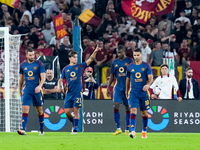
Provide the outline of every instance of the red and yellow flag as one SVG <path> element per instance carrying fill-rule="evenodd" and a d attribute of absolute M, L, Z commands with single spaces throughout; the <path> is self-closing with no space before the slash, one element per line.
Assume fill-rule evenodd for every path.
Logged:
<path fill-rule="evenodd" d="M 56 35 L 56 38 L 60 40 L 61 39 L 67 35 L 68 34 L 64 28 L 63 21 L 63 19 L 62 14 L 60 14 L 54 17 L 53 18 L 53 22 Z"/>
<path fill-rule="evenodd" d="M 20 0 L 0 0 L 0 2 L 5 4 L 11 7 L 13 7 L 18 8 L 20 3 Z"/>
<path fill-rule="evenodd" d="M 79 17 L 80 20 L 84 23 L 86 23 L 94 27 L 97 27 L 102 21 L 102 19 L 95 15 L 90 9 L 86 9 L 84 12 L 83 11 Z"/>
<path fill-rule="evenodd" d="M 135 20 L 143 24 L 146 24 L 152 16 L 161 15 L 163 15 L 169 13 L 173 10 L 174 6 L 174 0 L 122 0 L 122 2 L 121 4 L 124 11 L 128 16 L 132 16 Z"/>

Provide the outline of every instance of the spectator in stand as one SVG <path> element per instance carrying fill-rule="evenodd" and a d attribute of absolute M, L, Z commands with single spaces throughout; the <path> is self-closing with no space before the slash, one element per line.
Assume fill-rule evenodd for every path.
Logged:
<path fill-rule="evenodd" d="M 90 42 L 90 38 L 87 36 L 83 36 L 82 40 L 83 39 L 82 41 L 83 45 L 82 46 L 84 51 L 82 52 L 84 52 L 87 47 L 89 46 Z M 83 62 L 84 62 L 84 61 L 83 60 Z"/>
<path fill-rule="evenodd" d="M 196 42 L 197 43 L 195 47 L 194 46 L 195 51 L 195 55 L 196 61 L 200 61 L 200 29 L 197 33 L 197 37 Z"/>
<path fill-rule="evenodd" d="M 84 36 L 87 36 L 91 39 L 96 39 L 96 37 L 97 37 L 95 32 L 92 26 L 88 24 L 87 24 L 85 29 L 83 33 Z"/>
<path fill-rule="evenodd" d="M 51 7 L 52 6 L 56 3 L 55 2 L 54 0 L 48 0 L 46 1 L 45 1 L 43 5 L 43 9 L 45 9 L 46 13 L 46 18 L 48 19 L 52 18 L 50 16 L 50 12 L 49 11 Z"/>
<path fill-rule="evenodd" d="M 172 91 L 174 87 L 177 93 L 178 99 L 177 97 L 178 102 L 181 102 L 182 100 L 182 96 L 181 96 L 177 81 L 175 77 L 176 76 L 170 75 L 168 74 L 169 70 L 168 68 L 169 68 L 167 64 L 162 64 L 161 67 L 161 76 L 157 77 L 150 87 L 149 92 L 150 90 L 151 99 L 171 99 L 173 98 Z M 160 89 L 160 93 L 157 95 L 153 93 L 153 92 L 156 87 L 158 87 Z"/>
<path fill-rule="evenodd" d="M 41 0 L 36 0 L 36 9 L 33 15 L 34 16 L 40 16 L 43 24 L 45 23 L 46 17 L 46 13 L 45 9 L 42 8 L 42 5 Z"/>
<path fill-rule="evenodd" d="M 57 91 L 58 85 L 58 81 L 55 77 L 54 79 L 54 73 L 51 69 L 47 69 L 46 74 L 46 80 L 44 84 L 43 85 L 43 89 L 44 99 L 58 99 L 58 95 Z"/>
<path fill-rule="evenodd" d="M 21 19 L 20 22 L 19 27 L 18 25 L 19 34 L 26 34 L 30 32 L 29 23 L 28 19 L 25 17 L 23 18 L 25 19 Z"/>
<path fill-rule="evenodd" d="M 60 66 L 60 69 L 63 70 L 63 68 L 69 64 L 69 61 L 68 54 L 70 51 L 72 47 L 70 43 L 69 45 L 69 37 L 64 37 L 63 43 L 60 45 L 60 41 L 59 40 L 55 40 L 57 41 L 56 45 L 57 43 L 58 54 Z"/>
<path fill-rule="evenodd" d="M 83 36 L 83 42 L 86 47 L 83 52 L 82 55 L 83 58 L 82 61 L 83 62 L 87 60 L 88 60 L 88 59 L 91 55 L 93 52 L 95 48 L 95 46 L 94 48 L 91 44 L 91 42 L 89 38 L 90 37 L 85 36 L 84 38 Z M 90 66 L 92 64 L 91 62 Z"/>
<path fill-rule="evenodd" d="M 197 33 L 200 28 L 200 17 L 198 17 L 197 20 L 197 24 L 194 25 L 193 28 L 194 33 Z"/>
<path fill-rule="evenodd" d="M 54 15 L 55 12 L 56 13 L 57 12 L 58 14 L 59 10 L 58 6 L 60 2 L 60 0 L 55 0 L 55 3 L 50 7 L 49 12 L 50 17 L 51 19 Z M 54 12 L 54 13 L 53 13 L 53 12 Z"/>
<path fill-rule="evenodd" d="M 34 42 L 32 41 L 28 41 L 27 45 L 29 45 L 27 46 L 33 49 L 34 49 Z"/>
<path fill-rule="evenodd" d="M 80 1 L 81 0 L 73 0 L 73 8 L 72 6 L 69 10 L 69 14 L 70 12 L 72 15 L 72 20 L 74 20 L 76 15 L 79 16 L 81 14 Z"/>
<path fill-rule="evenodd" d="M 147 62 L 149 65 L 150 61 L 150 58 L 151 50 L 148 45 L 147 41 L 144 39 L 143 38 L 142 45 L 142 49 L 141 47 L 142 54 L 142 58 L 141 58 L 143 62 Z"/>
<path fill-rule="evenodd" d="M 106 30 L 103 34 L 104 43 L 105 42 L 109 42 L 109 32 L 107 31 Z"/>
<path fill-rule="evenodd" d="M 174 50 L 172 51 L 176 51 L 178 54 L 179 45 L 176 41 L 176 35 L 172 34 L 170 37 L 170 47 Z"/>
<path fill-rule="evenodd" d="M 158 35 L 161 35 L 159 34 L 160 32 L 160 31 L 164 31 L 165 32 L 165 36 L 169 36 L 171 32 L 172 29 L 173 31 L 174 27 L 173 23 L 169 20 L 167 19 L 167 15 L 162 15 L 162 22 L 161 20 L 158 24 L 158 32 L 159 32 Z M 159 37 L 160 39 L 160 36 Z"/>
<path fill-rule="evenodd" d="M 33 20 L 33 24 L 37 29 L 39 32 L 42 31 L 42 24 L 41 17 L 39 16 L 34 16 Z"/>
<path fill-rule="evenodd" d="M 144 36 L 144 37 L 146 40 L 150 39 L 154 40 L 152 41 L 154 42 L 158 41 L 157 36 L 158 32 L 158 28 L 156 27 L 154 27 L 149 35 L 149 33 L 146 33 Z"/>
<path fill-rule="evenodd" d="M 68 26 L 67 27 L 67 30 L 70 34 L 72 31 L 72 27 L 73 29 L 72 25 L 72 21 L 71 14 L 69 13 L 62 13 L 63 17 L 64 25 Z"/>
<path fill-rule="evenodd" d="M 82 12 L 86 10 L 87 8 L 94 12 L 95 12 L 95 5 L 96 1 L 94 0 L 80 0 L 81 10 Z"/>
<path fill-rule="evenodd" d="M 44 36 L 45 41 L 49 44 L 51 39 L 53 39 L 51 38 L 55 36 L 55 31 L 52 27 L 51 29 L 50 21 L 46 21 L 45 25 L 45 29 L 43 30 L 42 31 L 42 32 Z"/>
<path fill-rule="evenodd" d="M 4 14 L 8 12 L 8 6 L 3 4 L 1 7 L 0 17 L 0 21 L 1 19 L 2 21 Z"/>
<path fill-rule="evenodd" d="M 184 23 L 189 22 L 191 25 L 190 19 L 185 16 L 185 11 L 183 9 L 180 13 L 180 17 L 175 20 L 175 24 L 177 20 L 178 22 L 178 20 L 182 22 L 180 23 Z"/>
<path fill-rule="evenodd" d="M 130 44 L 130 48 L 126 49 L 126 56 L 130 58 L 133 58 L 133 52 L 136 48 L 137 46 L 137 44 L 135 40 L 131 40 L 133 41 L 130 41 L 129 46 Z"/>
<path fill-rule="evenodd" d="M 34 42 L 34 48 L 37 48 L 38 46 L 39 39 L 37 34 L 38 32 L 37 28 L 35 27 L 37 26 L 32 26 L 34 25 L 30 26 L 30 32 L 28 36 L 30 40 Z"/>
<path fill-rule="evenodd" d="M 189 56 L 190 48 L 189 49 L 187 39 L 183 39 L 180 47 L 178 51 L 178 53 L 180 58 L 179 62 L 181 66 L 182 65 L 182 61 L 184 60 L 189 61 L 190 60 Z"/>
<path fill-rule="evenodd" d="M 182 41 L 181 40 L 183 36 L 183 32 L 181 28 L 181 21 L 177 20 L 179 21 L 174 22 L 176 23 L 175 28 L 172 32 L 176 37 L 177 40 L 176 40 L 179 45 Z"/>
<path fill-rule="evenodd" d="M 22 4 L 20 7 L 20 12 L 24 13 L 23 14 L 21 19 L 24 20 L 25 17 L 28 19 L 29 23 L 32 23 L 32 16 L 30 12 L 30 11 L 27 10 L 26 6 Z"/>
<path fill-rule="evenodd" d="M 99 48 L 101 48 L 101 51 L 98 51 L 96 55 L 96 58 L 93 60 L 97 63 L 96 64 L 94 67 L 94 74 L 99 84 L 100 82 L 101 84 L 101 71 L 104 66 L 105 63 L 107 59 L 107 51 L 104 47 L 103 38 L 99 38 L 99 40 L 97 44 L 98 44 Z"/>
<path fill-rule="evenodd" d="M 112 60 L 113 56 L 113 49 L 109 47 L 112 47 L 112 44 L 111 46 L 109 42 L 104 42 L 104 47 L 107 51 L 107 59 L 105 65 L 106 66 L 107 66 L 111 67 L 113 59 Z M 117 45 L 116 44 L 116 46 L 117 46 Z"/>
<path fill-rule="evenodd" d="M 155 41 L 155 50 L 152 51 L 150 57 L 150 65 L 153 66 L 160 66 L 163 62 L 163 50 L 161 48 L 161 44 L 158 40 L 156 43 Z"/>
<path fill-rule="evenodd" d="M 137 24 L 136 20 L 133 19 L 131 22 L 131 24 L 127 23 L 129 24 L 126 24 L 126 28 L 124 29 L 126 33 L 127 32 L 129 35 L 133 35 L 132 34 L 135 28 L 136 29 L 137 28 Z"/>
<path fill-rule="evenodd" d="M 96 79 L 94 79 L 92 73 L 93 75 L 93 68 L 91 67 L 87 67 L 85 70 L 85 74 L 84 78 L 85 84 L 85 92 L 83 92 L 84 98 L 85 99 L 95 99 L 95 90 L 97 90 L 99 86 L 99 85 Z"/>
<path fill-rule="evenodd" d="M 180 92 L 182 96 L 183 99 L 199 99 L 199 85 L 198 81 L 192 78 L 193 74 L 193 69 L 191 68 L 187 68 L 185 72 L 186 76 L 186 78 L 181 79 L 179 85 Z"/>
<path fill-rule="evenodd" d="M 0 72 L 0 87 L 5 87 L 4 76 L 3 72 L 1 70 Z"/>
<path fill-rule="evenodd" d="M 124 45 L 124 42 L 122 38 L 118 36 L 118 34 L 117 30 L 113 29 L 112 32 L 112 37 L 110 38 L 114 38 L 117 44 L 120 45 Z"/>
<path fill-rule="evenodd" d="M 194 42 L 195 44 L 195 39 L 193 35 L 193 31 L 194 30 L 191 29 L 187 30 L 185 37 L 182 38 L 185 39 L 186 39 L 188 43 L 188 45 L 189 47 L 193 46 Z"/>
<path fill-rule="evenodd" d="M 191 24 L 194 25 L 195 20 L 197 20 L 198 16 L 198 11 L 199 11 L 197 7 L 195 6 L 192 10 L 192 15 L 190 17 Z"/>
<path fill-rule="evenodd" d="M 187 6 L 183 9 L 185 12 L 185 16 L 189 18 L 191 17 L 193 8 L 192 5 L 192 4 L 191 0 L 185 0 L 185 6 Z"/>

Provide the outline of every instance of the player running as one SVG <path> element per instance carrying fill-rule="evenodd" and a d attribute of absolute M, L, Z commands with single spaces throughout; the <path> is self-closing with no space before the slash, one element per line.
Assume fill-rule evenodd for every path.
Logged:
<path fill-rule="evenodd" d="M 127 71 L 126 90 L 126 95 L 128 99 L 129 103 L 130 111 L 130 122 L 131 130 L 130 137 L 132 138 L 136 138 L 135 127 L 136 129 L 136 118 L 138 105 L 140 108 L 142 115 L 143 128 L 142 131 L 142 138 L 147 138 L 147 136 L 146 131 L 147 133 L 148 115 L 147 110 L 148 110 L 150 106 L 149 101 L 147 90 L 149 89 L 150 85 L 152 82 L 153 81 L 152 70 L 149 65 L 141 60 L 142 54 L 140 49 L 136 49 L 135 51 L 134 49 L 133 55 L 135 62 L 127 66 Z M 131 82 L 131 86 L 130 88 L 130 84 Z"/>
<path fill-rule="evenodd" d="M 45 81 L 45 69 L 42 63 L 42 62 L 39 61 L 34 59 L 35 57 L 34 51 L 32 48 L 28 48 L 26 51 L 26 55 L 27 61 L 23 62 L 20 66 L 20 71 L 19 88 L 20 94 L 22 101 L 22 108 L 23 112 L 22 117 L 22 129 L 20 130 L 18 130 L 18 134 L 21 135 L 26 135 L 26 128 L 28 120 L 28 115 L 31 103 L 33 102 L 33 106 L 36 106 L 36 110 L 38 114 L 40 126 L 40 130 L 39 133 L 40 135 L 44 135 L 44 131 L 43 127 L 44 121 L 44 115 L 42 105 L 43 107 L 43 99 L 41 91 L 41 87 L 42 87 Z M 22 87 L 23 85 L 23 90 L 22 91 Z M 24 82 L 25 80 L 25 84 Z"/>
<path fill-rule="evenodd" d="M 61 86 L 64 79 L 66 79 L 67 85 L 67 90 L 68 88 L 67 94 L 65 98 L 64 105 L 64 109 L 66 114 L 68 118 L 72 123 L 73 125 L 73 129 L 72 134 L 77 134 L 77 129 L 79 118 L 79 108 L 82 107 L 82 98 L 83 100 L 82 91 L 82 86 L 81 81 L 82 73 L 85 69 L 94 59 L 96 55 L 96 53 L 101 49 L 97 46 L 95 50 L 88 60 L 86 62 L 79 64 L 77 64 L 77 52 L 75 51 L 70 51 L 68 55 L 69 56 L 70 64 L 63 68 L 62 75 L 59 81 L 58 91 L 60 91 Z M 71 114 L 71 111 L 73 107 L 74 114 L 74 118 Z"/>
<path fill-rule="evenodd" d="M 126 125 L 125 134 L 128 135 L 129 135 L 129 129 L 130 123 L 129 125 L 130 112 L 128 104 L 128 101 L 125 94 L 126 84 L 125 86 L 126 80 L 127 65 L 133 62 L 133 59 L 126 57 L 125 52 L 125 47 L 123 46 L 119 46 L 117 50 L 118 59 L 114 60 L 111 67 L 111 73 L 109 81 L 107 88 L 107 96 L 110 96 L 110 90 L 109 90 L 111 85 L 114 80 L 114 77 L 116 77 L 117 81 L 116 80 L 116 85 L 114 89 L 113 99 L 114 113 L 114 118 L 116 125 L 117 129 L 113 135 L 117 135 L 122 133 L 122 131 L 120 125 L 120 115 L 119 111 L 120 103 L 124 102 L 122 103 L 125 105 L 126 113 Z"/>

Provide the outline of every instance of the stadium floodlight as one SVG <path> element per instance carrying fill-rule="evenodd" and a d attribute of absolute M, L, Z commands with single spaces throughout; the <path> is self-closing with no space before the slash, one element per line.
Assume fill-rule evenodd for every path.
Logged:
<path fill-rule="evenodd" d="M 0 131 L 7 132 L 13 132 L 21 128 L 21 117 L 22 109 L 21 102 L 18 89 L 19 71 L 20 63 L 19 59 L 19 55 L 20 43 L 21 35 L 10 35 L 9 32 L 9 28 L 7 27 L 0 27 L 0 72 L 4 77 L 5 80 L 1 82 L 0 93 L 0 99 L 1 97 L 0 104 Z"/>

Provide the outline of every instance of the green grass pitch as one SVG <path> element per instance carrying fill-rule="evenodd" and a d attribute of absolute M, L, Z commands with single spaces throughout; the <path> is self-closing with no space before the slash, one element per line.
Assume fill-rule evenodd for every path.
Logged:
<path fill-rule="evenodd" d="M 71 135 L 71 133 L 61 132 L 45 132 L 45 136 L 39 136 L 39 133 L 32 133 L 28 132 L 26 136 L 21 136 L 16 133 L 8 133 L 0 132 L 0 150 L 83 150 L 126 150 L 135 150 L 139 149 L 146 150 L 200 150 L 200 133 L 148 133 L 148 139 L 141 139 L 141 133 L 136 133 L 137 136 L 136 139 L 132 139 L 124 134 L 124 133 L 113 137 L 112 133 L 104 133 L 90 132 L 79 133 L 76 135 Z"/>

